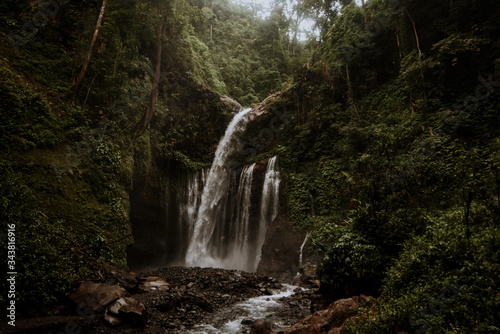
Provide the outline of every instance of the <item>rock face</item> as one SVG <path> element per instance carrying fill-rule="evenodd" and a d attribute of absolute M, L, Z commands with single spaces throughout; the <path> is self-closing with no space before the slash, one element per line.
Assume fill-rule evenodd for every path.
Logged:
<path fill-rule="evenodd" d="M 294 232 L 286 218 L 286 213 L 283 205 L 280 205 L 279 213 L 275 220 L 269 225 L 261 252 L 261 260 L 256 271 L 275 277 L 280 277 L 288 280 L 293 278 L 298 271 L 300 246 L 304 240 L 305 235 Z M 254 107 L 249 114 L 250 120 L 243 141 L 249 143 L 257 143 L 250 146 L 256 154 L 269 150 L 276 145 L 280 127 L 291 121 L 291 114 L 286 107 L 278 107 L 273 104 L 279 99 L 281 94 L 277 93 L 268 97 L 262 102 Z M 280 203 L 284 203 L 282 195 L 286 185 L 283 181 L 280 185 Z"/>
<path fill-rule="evenodd" d="M 304 235 L 298 234 L 292 230 L 281 207 L 277 217 L 271 224 L 267 230 L 265 242 L 262 248 L 261 259 L 257 271 L 273 277 L 279 277 L 285 279 L 293 279 L 299 268 L 299 255 L 300 247 L 304 239 Z"/>
<path fill-rule="evenodd" d="M 241 104 L 227 96 L 223 96 L 222 98 L 221 96 L 221 100 L 227 107 L 229 109 L 234 113 L 238 112 L 242 107 Z"/>
<path fill-rule="evenodd" d="M 354 297 L 338 300 L 331 304 L 325 309 L 314 313 L 304 318 L 292 326 L 286 329 L 279 330 L 274 334 L 318 334 L 322 333 L 335 334 L 340 334 L 348 320 L 356 316 L 360 306 L 373 300 L 373 298 L 362 295 L 359 297 Z"/>

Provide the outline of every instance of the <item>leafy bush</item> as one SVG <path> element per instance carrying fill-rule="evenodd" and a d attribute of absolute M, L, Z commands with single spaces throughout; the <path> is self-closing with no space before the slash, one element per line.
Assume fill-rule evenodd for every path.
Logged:
<path fill-rule="evenodd" d="M 498 280 L 500 276 L 500 229 L 496 227 L 466 227 L 456 215 L 450 215 L 446 218 L 437 220 L 429 227 L 424 235 L 408 240 L 400 257 L 389 270 L 380 301 L 378 314 L 364 322 L 353 325 L 349 333 L 387 333 L 392 327 L 419 333 L 488 333 L 500 331 L 500 288 Z"/>
<path fill-rule="evenodd" d="M 71 250 L 75 245 L 71 240 L 65 239 L 64 225 L 51 223 L 39 210 L 33 194 L 20 177 L 14 170 L 15 164 L 3 160 L 0 164 L 0 219 L 3 231 L 7 231 L 9 226 L 15 225 L 15 235 L 16 247 L 15 268 L 18 273 L 16 284 L 16 298 L 19 310 L 30 310 L 45 311 L 65 298 L 73 284 L 79 269 L 87 265 L 78 260 Z M 6 259 L 7 243 L 2 241 L 2 259 Z M 7 291 L 6 280 L 1 281 L 2 291 Z"/>
<path fill-rule="evenodd" d="M 324 256 L 319 268 L 319 277 L 322 283 L 327 285 L 333 295 L 337 297 L 342 297 L 349 296 L 361 293 L 368 294 L 376 293 L 379 287 L 386 263 L 386 259 L 377 247 L 370 243 L 358 233 L 352 229 L 351 224 L 336 224 L 328 223 L 313 234 L 313 244 Z"/>
<path fill-rule="evenodd" d="M 26 85 L 16 81 L 16 75 L 5 65 L 3 61 L 0 61 L 0 143 L 3 147 L 8 148 L 30 149 L 35 147 L 40 148 L 49 148 L 53 147 L 60 142 L 60 138 L 57 132 L 58 126 L 55 118 L 52 113 L 48 104 L 40 95 L 35 93 Z"/>

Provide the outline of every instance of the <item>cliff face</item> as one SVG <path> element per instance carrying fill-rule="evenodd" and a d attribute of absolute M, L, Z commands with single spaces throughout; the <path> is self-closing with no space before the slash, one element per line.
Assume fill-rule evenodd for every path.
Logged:
<path fill-rule="evenodd" d="M 183 264 L 186 249 L 186 217 L 182 217 L 181 206 L 185 204 L 185 192 L 189 182 L 195 175 L 193 170 L 178 160 L 168 159 L 157 150 L 154 136 L 141 139 L 135 152 L 135 160 L 130 216 L 134 237 L 134 245 L 128 250 L 128 264 L 134 270 L 140 270 L 168 265 Z M 287 220 L 285 206 L 282 204 L 277 217 L 269 226 L 257 271 L 276 276 L 292 277 L 297 272 L 299 264 L 299 250 L 305 236 L 293 231 Z M 272 148 L 276 143 L 277 133 L 281 125 L 287 122 L 286 115 L 282 111 L 271 110 L 270 106 L 277 96 L 272 96 L 253 109 L 250 115 L 251 119 L 243 140 L 244 150 L 236 159 L 243 164 L 255 159 L 257 155 Z M 255 226 L 255 230 L 249 229 L 250 235 L 256 235 L 261 217 L 262 193 L 267 164 L 269 159 L 265 158 L 258 161 L 255 166 L 251 188 L 250 226 Z M 239 106 L 233 101 L 224 96 L 220 101 L 209 94 L 207 90 L 201 94 L 197 92 L 197 98 L 204 96 L 204 110 L 210 114 L 222 114 L 231 115 Z M 214 152 L 219 136 L 215 136 L 212 141 L 210 149 Z M 218 124 L 221 136 L 227 124 Z M 200 144 L 200 150 L 208 149 Z M 272 134 L 272 138 L 266 137 L 265 134 Z M 205 168 L 209 166 L 207 161 Z"/>
<path fill-rule="evenodd" d="M 288 279 L 293 278 L 298 271 L 299 267 L 299 258 L 300 248 L 305 236 L 294 231 L 290 226 L 282 205 L 279 213 L 267 230 L 265 242 L 262 248 L 261 259 L 257 271 L 273 277 Z"/>

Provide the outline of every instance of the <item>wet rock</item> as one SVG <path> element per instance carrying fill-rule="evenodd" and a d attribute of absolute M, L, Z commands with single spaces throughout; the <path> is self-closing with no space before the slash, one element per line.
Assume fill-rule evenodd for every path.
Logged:
<path fill-rule="evenodd" d="M 103 267 L 111 278 L 111 282 L 112 281 L 119 284 L 127 289 L 127 290 L 131 291 L 138 287 L 139 283 L 135 274 L 126 271 L 118 267 L 104 263 Z"/>
<path fill-rule="evenodd" d="M 286 334 L 318 334 L 327 332 L 330 334 L 336 334 L 340 333 L 348 320 L 356 316 L 358 309 L 361 304 L 370 300 L 370 297 L 362 296 L 364 297 L 355 297 L 338 300 L 328 306 L 328 308 L 317 312 L 304 318 L 289 328 L 279 331 L 279 333 Z"/>
<path fill-rule="evenodd" d="M 294 278 L 292 282 L 292 284 L 296 285 L 312 287 L 319 287 L 319 281 L 314 279 L 316 274 L 315 273 L 317 266 L 311 263 L 312 262 L 307 262 L 306 264 L 302 265 L 299 269 L 299 271 Z"/>
<path fill-rule="evenodd" d="M 95 311 L 101 309 L 121 297 L 126 297 L 130 295 L 125 289 L 117 285 L 110 285 L 102 283 L 97 283 L 86 281 L 80 285 L 78 289 L 74 293 L 70 295 L 70 298 L 81 310 L 86 311 L 90 310 Z"/>
<path fill-rule="evenodd" d="M 130 297 L 124 297 L 115 301 L 106 311 L 104 319 L 109 323 L 114 326 L 124 323 L 129 323 L 135 325 L 142 325 L 146 324 L 147 320 L 147 315 L 145 306 L 142 303 L 135 299 Z"/>
<path fill-rule="evenodd" d="M 151 277 L 146 277 L 141 279 L 141 282 L 139 286 L 139 291 L 142 292 L 148 292 L 156 290 L 168 290 L 170 286 L 166 281 L 159 277 L 155 276 L 149 276 Z"/>
<path fill-rule="evenodd" d="M 259 319 L 254 321 L 251 328 L 251 334 L 268 334 L 272 333 L 274 326 L 272 322 L 270 320 L 266 319 Z"/>
<path fill-rule="evenodd" d="M 314 278 L 316 276 L 316 272 L 317 266 L 311 263 L 312 262 L 308 262 L 306 263 L 300 267 L 300 273 L 310 278 Z"/>
<path fill-rule="evenodd" d="M 237 113 L 242 107 L 239 103 L 229 97 L 225 95 L 221 97 L 221 101 L 229 108 L 235 113 Z"/>
<path fill-rule="evenodd" d="M 241 321 L 241 323 L 242 325 L 249 326 L 254 324 L 255 320 L 256 319 L 250 318 L 246 318 Z"/>
<path fill-rule="evenodd" d="M 165 328 L 169 329 L 173 329 L 177 328 L 177 325 L 174 323 L 170 323 L 166 324 Z"/>
<path fill-rule="evenodd" d="M 280 209 L 277 217 L 270 225 L 266 233 L 266 238 L 262 250 L 262 256 L 258 266 L 257 272 L 287 280 L 292 280 L 299 267 L 299 252 L 304 236 L 297 233 L 289 228 L 288 221 L 284 212 Z"/>

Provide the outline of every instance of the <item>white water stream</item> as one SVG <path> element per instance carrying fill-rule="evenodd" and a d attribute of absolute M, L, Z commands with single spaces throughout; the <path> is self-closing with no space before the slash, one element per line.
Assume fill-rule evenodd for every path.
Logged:
<path fill-rule="evenodd" d="M 186 333 L 193 334 L 234 334 L 241 333 L 244 327 L 250 328 L 249 327 L 241 324 L 242 320 L 249 318 L 256 319 L 254 320 L 265 318 L 276 310 L 280 304 L 278 301 L 282 298 L 294 294 L 294 290 L 298 288 L 297 286 L 283 284 L 283 289 L 274 292 L 274 294 L 269 296 L 268 295 L 251 298 L 235 305 L 231 306 L 232 310 L 239 314 L 236 318 L 227 320 L 219 329 L 211 325 L 199 325 L 194 327 Z M 282 326 L 284 324 L 276 323 L 275 325 Z"/>

